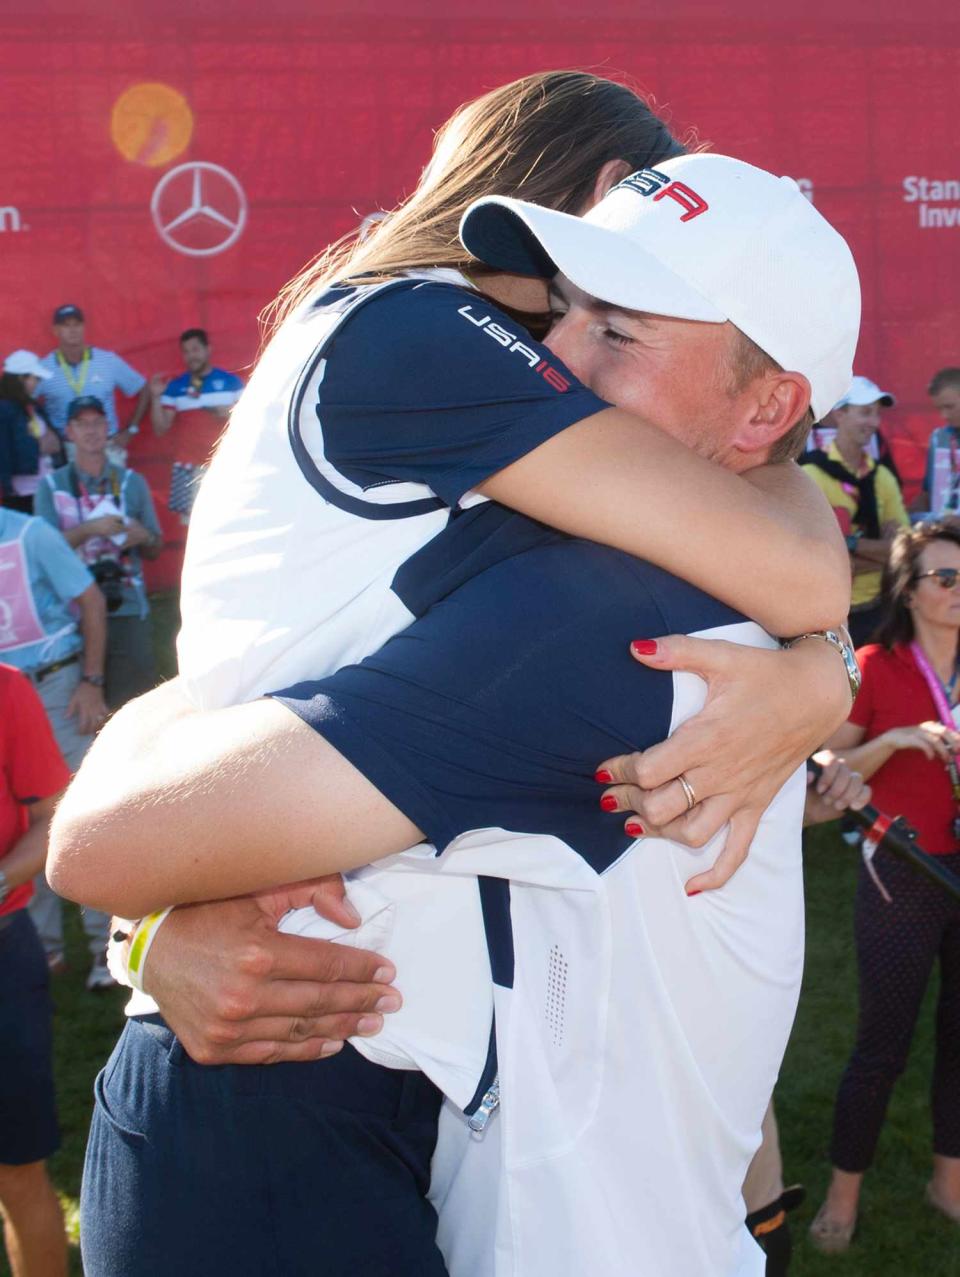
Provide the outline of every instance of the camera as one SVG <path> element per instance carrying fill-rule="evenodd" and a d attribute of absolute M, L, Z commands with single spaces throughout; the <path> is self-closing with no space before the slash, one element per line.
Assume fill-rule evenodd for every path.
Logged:
<path fill-rule="evenodd" d="M 115 613 L 123 603 L 124 585 L 124 571 L 118 560 L 107 558 L 101 558 L 90 565 L 90 570 L 105 599 L 107 613 Z"/>

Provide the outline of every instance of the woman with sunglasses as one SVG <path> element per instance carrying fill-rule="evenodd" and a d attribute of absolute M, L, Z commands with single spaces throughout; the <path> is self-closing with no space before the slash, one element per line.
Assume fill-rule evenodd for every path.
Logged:
<path fill-rule="evenodd" d="M 826 1199 L 810 1229 L 814 1245 L 828 1254 L 846 1250 L 854 1232 L 863 1177 L 872 1160 L 891 1091 L 906 1062 L 917 1017 L 938 954 L 941 974 L 932 1098 L 934 1142 L 933 1174 L 925 1192 L 931 1205 L 960 1224 L 960 905 L 938 887 L 880 849 L 873 860 L 873 871 L 861 865 L 855 915 L 860 1004 L 856 1043 L 837 1095 L 831 1149 L 833 1175 Z M 901 814 L 917 829 L 920 846 L 960 873 L 960 818 L 958 642 L 960 622 L 960 521 L 927 522 L 897 534 L 883 580 L 884 615 L 876 643 L 858 651 L 864 682 L 849 719 L 828 744 L 871 783 L 877 808 L 892 815 Z"/>

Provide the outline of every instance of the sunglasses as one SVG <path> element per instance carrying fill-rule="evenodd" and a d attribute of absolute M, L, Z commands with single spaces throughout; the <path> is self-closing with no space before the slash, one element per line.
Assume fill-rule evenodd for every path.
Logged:
<path fill-rule="evenodd" d="M 956 587 L 960 578 L 960 569 L 942 567 L 917 574 L 914 579 L 918 581 L 927 578 L 936 578 L 938 584 L 942 590 L 950 590 Z"/>

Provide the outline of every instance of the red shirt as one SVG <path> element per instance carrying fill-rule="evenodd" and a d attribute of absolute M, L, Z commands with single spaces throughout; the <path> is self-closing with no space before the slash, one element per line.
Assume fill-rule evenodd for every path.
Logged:
<path fill-rule="evenodd" d="M 902 815 L 917 831 L 919 845 L 931 854 L 948 854 L 960 850 L 952 828 L 954 817 L 959 814 L 947 771 L 941 762 L 928 760 L 918 749 L 897 750 L 869 780 L 873 790 L 873 804 L 888 816 Z M 912 726 L 925 721 L 939 721 L 936 705 L 907 645 L 897 645 L 891 652 L 878 645 L 868 645 L 857 652 L 863 675 L 862 687 L 850 715 L 850 721 L 866 729 L 866 740 L 874 739 L 893 727 Z"/>
<path fill-rule="evenodd" d="M 29 826 L 26 803 L 50 797 L 65 787 L 71 774 L 59 750 L 42 704 L 29 680 L 18 669 L 0 663 L 0 864 Z M 0 915 L 9 914 L 25 906 L 33 894 L 32 882 L 27 882 L 13 889 L 0 908 Z"/>

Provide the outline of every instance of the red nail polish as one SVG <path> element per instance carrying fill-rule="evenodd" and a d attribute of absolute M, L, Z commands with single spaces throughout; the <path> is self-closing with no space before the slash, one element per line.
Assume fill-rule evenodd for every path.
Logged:
<path fill-rule="evenodd" d="M 599 769 L 594 773 L 594 778 L 597 783 L 606 785 L 613 783 L 614 778 L 608 770 L 604 769 Z"/>
<path fill-rule="evenodd" d="M 691 891 L 687 892 L 688 898 L 692 898 L 702 893 L 701 889 Z"/>
<path fill-rule="evenodd" d="M 631 820 L 626 823 L 625 828 L 626 833 L 632 837 L 640 837 L 644 835 L 645 831 L 644 827 L 639 821 Z"/>
<path fill-rule="evenodd" d="M 658 647 L 656 640 L 644 639 L 639 639 L 632 641 L 631 646 L 632 650 L 638 655 L 645 656 L 656 655 Z"/>
<path fill-rule="evenodd" d="M 600 805 L 603 810 L 609 812 L 616 811 L 618 807 L 618 801 L 614 795 L 603 795 L 600 800 Z"/>

